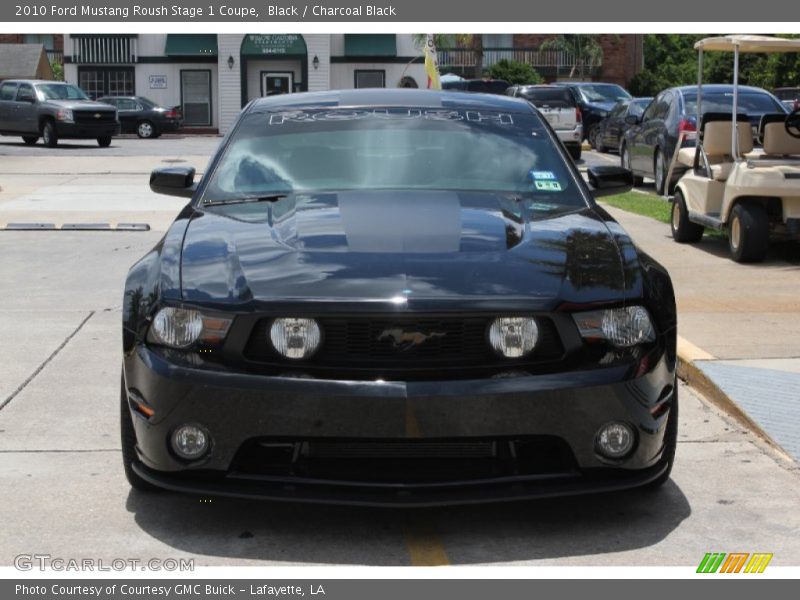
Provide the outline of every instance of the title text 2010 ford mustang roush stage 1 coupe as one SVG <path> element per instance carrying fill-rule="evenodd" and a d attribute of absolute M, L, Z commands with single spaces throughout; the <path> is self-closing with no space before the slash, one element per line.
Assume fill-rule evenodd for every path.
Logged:
<path fill-rule="evenodd" d="M 589 188 L 544 120 L 528 102 L 507 97 L 418 90 L 356 90 L 271 97 L 248 105 L 197 184 L 191 168 L 165 168 L 151 174 L 151 189 L 192 198 L 157 246 L 132 268 L 126 282 L 123 319 L 122 440 L 125 471 L 133 488 L 325 502 L 418 505 L 517 499 L 660 485 L 669 478 L 677 438 L 676 317 L 673 289 L 667 271 L 641 251 L 591 196 L 630 190 L 632 176 L 618 166 L 589 169 Z"/>

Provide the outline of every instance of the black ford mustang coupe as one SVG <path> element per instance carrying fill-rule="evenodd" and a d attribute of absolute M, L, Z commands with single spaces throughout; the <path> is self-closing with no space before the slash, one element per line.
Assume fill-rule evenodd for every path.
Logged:
<path fill-rule="evenodd" d="M 527 101 L 501 96 L 403 89 L 336 91 L 257 99 L 244 110 L 197 184 L 191 168 L 165 168 L 151 174 L 152 190 L 191 198 L 159 243 L 129 271 L 124 297 L 121 417 L 124 470 L 133 488 L 320 502 L 416 506 L 551 496 L 659 485 L 669 478 L 677 439 L 676 314 L 672 284 L 666 270 L 641 251 L 592 197 L 631 189 L 632 175 L 619 167 L 589 168 L 587 185 L 546 122 Z"/>

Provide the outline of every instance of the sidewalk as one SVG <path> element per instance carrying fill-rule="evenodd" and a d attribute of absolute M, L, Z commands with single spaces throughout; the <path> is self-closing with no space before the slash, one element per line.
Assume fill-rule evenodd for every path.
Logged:
<path fill-rule="evenodd" d="M 674 284 L 679 317 L 679 376 L 746 425 L 779 447 L 794 460 L 800 462 L 800 293 L 800 269 L 776 258 L 757 265 L 738 264 L 729 259 L 725 242 L 706 238 L 698 245 L 678 245 L 672 239 L 668 225 L 605 205 L 606 210 L 618 220 L 643 250 L 654 257 L 669 270 Z"/>

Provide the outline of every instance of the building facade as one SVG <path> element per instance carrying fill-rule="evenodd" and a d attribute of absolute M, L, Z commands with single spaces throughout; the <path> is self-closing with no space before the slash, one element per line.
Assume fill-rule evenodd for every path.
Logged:
<path fill-rule="evenodd" d="M 421 51 L 410 34 L 174 34 L 98 35 L 70 34 L 64 38 L 64 80 L 81 86 L 92 98 L 107 95 L 142 95 L 164 106 L 182 106 L 187 127 L 225 132 L 233 122 L 243 106 L 255 98 L 282 93 L 365 87 L 417 87 L 425 83 L 425 75 Z"/>

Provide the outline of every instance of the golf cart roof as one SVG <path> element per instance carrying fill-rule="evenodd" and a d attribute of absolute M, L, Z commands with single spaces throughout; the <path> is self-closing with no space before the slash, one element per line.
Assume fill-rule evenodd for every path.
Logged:
<path fill-rule="evenodd" d="M 699 40 L 694 46 L 695 50 L 733 52 L 737 46 L 740 53 L 777 53 L 800 52 L 800 39 L 791 39 L 759 35 L 725 35 L 727 36 L 712 37 Z"/>

